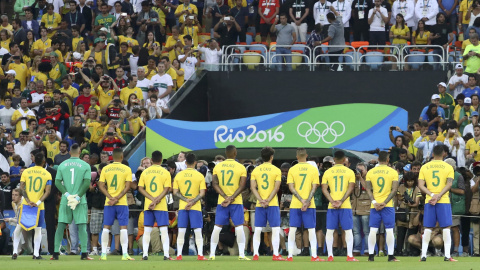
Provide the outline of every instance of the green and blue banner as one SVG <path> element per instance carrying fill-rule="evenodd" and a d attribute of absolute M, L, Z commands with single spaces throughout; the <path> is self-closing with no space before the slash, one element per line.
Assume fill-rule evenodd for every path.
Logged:
<path fill-rule="evenodd" d="M 388 131 L 390 126 L 398 126 L 403 129 L 407 129 L 408 121 L 408 113 L 403 109 L 395 106 L 387 105 L 356 103 L 312 108 L 253 117 L 232 120 L 205 122 L 195 122 L 164 119 L 151 120 L 147 123 L 146 146 L 146 153 L 149 157 L 153 151 L 160 150 L 168 157 L 181 151 L 193 151 L 224 148 L 228 145 L 232 144 L 239 148 L 262 148 L 267 145 L 276 148 L 295 148 L 299 147 L 312 148 L 336 148 L 360 151 L 388 148 L 393 145 L 389 139 Z"/>

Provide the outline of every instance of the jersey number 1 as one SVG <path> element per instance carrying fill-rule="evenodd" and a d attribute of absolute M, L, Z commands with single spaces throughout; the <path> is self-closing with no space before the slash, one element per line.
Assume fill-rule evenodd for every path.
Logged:
<path fill-rule="evenodd" d="M 71 175 L 71 183 L 73 186 L 74 182 L 74 168 L 72 168 L 70 169 Z"/>

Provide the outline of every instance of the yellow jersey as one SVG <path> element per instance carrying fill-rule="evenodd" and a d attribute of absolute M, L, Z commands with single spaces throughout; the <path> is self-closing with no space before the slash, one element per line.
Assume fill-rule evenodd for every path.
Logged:
<path fill-rule="evenodd" d="M 33 50 L 43 50 L 43 53 L 42 56 L 45 52 L 46 48 L 52 47 L 51 46 L 51 42 L 52 42 L 50 38 L 48 38 L 44 41 L 41 39 L 36 40 L 33 45 Z"/>
<path fill-rule="evenodd" d="M 251 176 L 251 181 L 256 181 L 259 195 L 263 199 L 267 199 L 273 191 L 275 186 L 275 182 L 281 182 L 281 170 L 275 166 L 270 163 L 264 163 L 257 167 L 252 171 Z M 276 193 L 270 202 L 268 206 L 279 206 L 278 200 Z M 256 207 L 261 207 L 260 203 L 257 201 Z"/>
<path fill-rule="evenodd" d="M 189 5 L 181 4 L 180 3 L 175 11 L 175 15 L 177 13 L 179 13 L 185 10 L 189 10 L 191 14 L 197 14 L 198 16 L 198 10 L 196 6 L 190 3 Z M 184 14 L 183 14 L 179 17 L 178 17 L 180 24 L 183 24 L 185 20 L 186 15 Z"/>
<path fill-rule="evenodd" d="M 78 38 L 73 37 L 72 40 L 72 51 L 75 52 L 77 51 L 77 47 L 78 47 L 80 41 L 84 41 L 83 37 L 76 37 Z"/>
<path fill-rule="evenodd" d="M 165 169 L 159 165 L 153 165 L 148 168 L 142 172 L 138 185 L 144 187 L 146 192 L 153 197 L 157 197 L 166 189 L 171 188 L 171 177 L 170 172 Z M 154 210 L 161 211 L 168 211 L 166 199 L 164 196 L 161 201 L 155 206 Z M 152 202 L 151 200 L 145 197 L 144 210 L 148 210 L 149 206 Z"/>
<path fill-rule="evenodd" d="M 84 59 L 88 59 L 91 56 L 93 56 L 96 64 L 102 64 L 102 51 L 97 52 L 93 51 L 93 55 L 90 54 L 92 54 L 92 50 L 89 50 L 85 52 Z"/>
<path fill-rule="evenodd" d="M 397 171 L 391 168 L 386 165 L 380 165 L 368 171 L 366 177 L 366 181 L 370 181 L 372 183 L 373 193 L 374 199 L 379 203 L 383 203 L 388 197 L 391 192 L 393 183 L 394 181 L 398 181 L 398 175 Z M 386 207 L 393 207 L 393 197 L 386 205 Z M 370 208 L 374 208 L 373 203 Z"/>
<path fill-rule="evenodd" d="M 475 138 L 470 138 L 472 139 L 468 140 L 465 146 L 465 149 L 468 150 L 470 155 L 474 156 L 475 161 L 480 161 L 480 142 L 475 140 Z M 475 156 L 475 151 L 477 151 L 477 153 Z"/>
<path fill-rule="evenodd" d="M 101 138 L 103 137 L 104 133 L 107 129 L 108 125 L 102 126 L 100 122 L 94 122 L 87 124 L 87 126 L 91 135 L 90 139 L 90 143 L 94 143 L 98 144 Z M 90 129 L 90 128 L 92 128 L 91 132 Z"/>
<path fill-rule="evenodd" d="M 165 46 L 166 47 L 171 47 L 177 44 L 177 40 L 172 36 L 169 36 L 167 39 Z M 170 61 L 173 61 L 175 59 L 176 59 L 175 49 L 173 49 L 169 51 L 169 57 Z M 183 35 L 179 35 L 178 38 L 183 46 L 181 47 L 185 46 L 183 38 Z M 179 7 L 180 9 L 180 4 L 178 8 L 177 7 L 177 12 Z M 181 6 L 183 6 L 182 4 Z M 182 15 L 181 17 L 183 17 Z M 146 71 L 147 73 L 147 70 Z"/>
<path fill-rule="evenodd" d="M 149 80 L 151 80 L 152 77 L 157 74 L 157 70 L 156 68 L 152 69 L 149 73 L 148 65 L 142 67 L 145 69 L 145 74 L 147 74 L 149 75 L 144 78 L 147 78 Z"/>
<path fill-rule="evenodd" d="M 32 77 L 34 82 L 43 81 L 45 85 L 48 78 L 47 75 L 41 72 L 34 71 L 33 69 L 30 69 L 30 76 L 31 74 L 30 80 Z M 50 96 L 53 96 L 53 92 L 49 92 Z"/>
<path fill-rule="evenodd" d="M 36 203 L 44 195 L 46 186 L 52 184 L 52 177 L 50 173 L 44 168 L 39 166 L 29 168 L 25 169 L 21 176 L 20 182 L 25 182 L 26 186 L 25 190 L 30 201 Z M 40 210 L 44 210 L 44 204 L 43 202 L 38 206 Z M 28 205 L 26 200 L 22 200 L 22 205 Z"/>
<path fill-rule="evenodd" d="M 21 84 L 21 89 L 25 89 L 27 81 L 27 77 L 28 79 L 30 76 L 28 67 L 23 63 L 15 64 L 17 63 L 10 63 L 8 67 L 10 71 L 11 70 L 15 70 L 16 74 L 15 79 L 19 80 Z"/>
<path fill-rule="evenodd" d="M 98 91 L 94 92 L 97 97 L 98 97 L 100 108 L 102 108 L 109 104 L 113 98 L 114 94 L 115 94 L 115 90 L 111 90 L 105 91 L 100 87 L 99 86 Z"/>
<path fill-rule="evenodd" d="M 460 12 L 462 12 L 462 24 L 469 24 L 470 19 L 468 20 L 465 18 L 467 14 L 467 12 L 470 12 L 469 9 L 472 5 L 473 4 L 473 0 L 462 0 L 460 4 L 459 11 Z"/>
<path fill-rule="evenodd" d="M 69 95 L 74 99 L 79 96 L 78 95 L 78 90 L 72 86 L 71 85 L 68 89 L 62 88 L 59 90 L 63 93 L 65 93 Z M 63 101 L 68 105 L 70 111 L 69 112 L 70 115 L 72 115 L 73 111 L 73 104 L 71 100 L 65 96 L 62 100 Z"/>
<path fill-rule="evenodd" d="M 432 160 L 421 167 L 418 179 L 425 181 L 425 184 L 428 190 L 433 193 L 436 194 L 440 193 L 446 185 L 448 178 L 454 179 L 454 171 L 452 166 L 445 162 L 441 160 Z M 448 190 L 436 203 L 450 203 L 449 194 Z M 430 194 L 426 194 L 426 202 L 428 202 L 431 198 Z"/>
<path fill-rule="evenodd" d="M 53 160 L 56 155 L 60 153 L 60 142 L 57 140 L 56 139 L 53 143 L 47 140 L 48 141 L 43 141 L 42 144 L 46 147 L 47 151 L 47 158 L 51 158 Z"/>
<path fill-rule="evenodd" d="M 124 104 L 128 104 L 129 95 L 134 94 L 137 96 L 137 99 L 142 100 L 144 99 L 142 91 L 139 87 L 129 88 L 128 86 L 123 88 L 120 91 L 120 98 L 123 102 Z"/>
<path fill-rule="evenodd" d="M 132 53 L 133 53 L 132 48 L 133 46 L 137 46 L 139 45 L 138 41 L 132 38 L 126 37 L 128 36 L 119 35 L 118 38 L 119 45 L 120 44 L 124 42 L 128 44 L 128 47 L 127 52 Z"/>
<path fill-rule="evenodd" d="M 178 70 L 184 72 L 184 74 L 180 76 L 181 75 L 177 75 L 176 81 L 177 85 L 176 90 L 178 90 L 185 82 L 184 75 L 185 77 L 185 70 L 182 68 L 181 68 Z"/>
<path fill-rule="evenodd" d="M 135 137 L 137 136 L 142 126 L 143 127 L 145 125 L 140 117 L 138 117 L 131 120 L 133 135 Z"/>
<path fill-rule="evenodd" d="M 178 190 L 184 197 L 188 199 L 192 199 L 198 196 L 201 190 L 206 190 L 205 177 L 201 173 L 196 170 L 192 168 L 188 168 L 180 172 L 175 176 L 173 188 Z M 201 203 L 199 199 L 190 209 L 191 210 L 201 211 Z M 187 202 L 180 200 L 179 203 L 179 210 L 184 210 Z"/>
<path fill-rule="evenodd" d="M 228 197 L 232 196 L 239 187 L 241 177 L 247 177 L 246 169 L 243 165 L 232 159 L 228 159 L 216 165 L 213 171 L 213 175 L 218 176 L 219 186 Z M 240 193 L 231 204 L 239 204 L 243 205 L 242 195 Z M 218 204 L 221 204 L 224 200 L 223 196 L 218 196 Z"/>
<path fill-rule="evenodd" d="M 355 183 L 355 173 L 350 169 L 346 167 L 342 164 L 338 164 L 327 170 L 323 176 L 322 183 L 328 185 L 330 189 L 330 194 L 333 200 L 337 200 L 340 201 L 344 196 L 347 191 L 348 187 L 350 183 Z M 347 198 L 343 203 L 340 208 L 345 209 L 351 209 L 350 198 Z M 334 209 L 329 202 L 328 209 Z"/>
<path fill-rule="evenodd" d="M 199 26 L 185 26 L 184 29 L 183 34 L 186 35 L 190 35 L 194 44 L 194 46 L 198 46 L 198 34 L 200 31 L 198 27 Z"/>
<path fill-rule="evenodd" d="M 50 15 L 47 13 L 48 14 L 44 14 L 41 19 L 41 23 L 44 23 L 46 28 L 57 28 L 61 21 L 61 15 L 57 13 L 52 13 L 54 14 Z M 52 36 L 54 36 L 56 32 L 56 30 L 54 31 L 49 32 L 51 33 L 47 33 L 48 38 L 52 38 Z"/>
<path fill-rule="evenodd" d="M 99 181 L 105 183 L 108 193 L 113 197 L 118 196 L 125 188 L 126 182 L 132 182 L 132 173 L 131 168 L 127 166 L 118 162 L 114 162 L 106 166 L 102 171 Z M 127 206 L 127 199 L 126 194 L 120 198 L 116 206 L 122 205 Z M 106 197 L 105 206 L 108 206 L 109 199 Z"/>
<path fill-rule="evenodd" d="M 295 185 L 295 189 L 302 198 L 307 199 L 312 189 L 312 184 L 319 184 L 319 174 L 318 169 L 311 164 L 307 163 L 298 163 L 290 169 L 287 178 L 287 184 L 293 183 Z M 299 209 L 303 206 L 301 202 L 293 195 L 290 207 L 292 209 Z M 309 208 L 315 208 L 315 202 L 312 196 L 311 203 Z"/>
<path fill-rule="evenodd" d="M 6 49 L 10 54 L 10 49 L 9 47 L 11 40 L 10 38 L 7 39 L 3 41 L 0 41 L 0 47 Z"/>
<path fill-rule="evenodd" d="M 15 138 L 18 138 L 20 134 L 23 130 L 22 125 L 22 121 L 25 121 L 26 127 L 28 130 L 28 121 L 24 120 L 21 120 L 16 123 Z M 20 113 L 21 108 L 18 109 L 13 112 L 11 119 L 12 120 L 16 120 L 24 116 Z M 27 115 L 26 117 L 30 119 L 35 119 L 35 116 L 31 115 Z M 28 109 L 23 111 L 26 113 L 30 110 Z"/>

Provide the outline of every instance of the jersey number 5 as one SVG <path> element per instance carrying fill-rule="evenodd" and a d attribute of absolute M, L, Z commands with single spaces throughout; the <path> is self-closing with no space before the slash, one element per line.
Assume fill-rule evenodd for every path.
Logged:
<path fill-rule="evenodd" d="M 440 180 L 439 176 L 435 175 L 440 172 L 438 171 L 438 169 L 437 171 L 432 171 L 432 178 L 435 179 L 436 179 L 436 183 L 434 182 L 431 184 L 436 187 L 440 184 Z"/>

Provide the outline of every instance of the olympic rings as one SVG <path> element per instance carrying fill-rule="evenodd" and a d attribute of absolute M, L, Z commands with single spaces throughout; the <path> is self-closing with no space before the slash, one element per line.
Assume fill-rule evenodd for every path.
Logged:
<path fill-rule="evenodd" d="M 336 121 L 332 122 L 330 126 L 323 121 L 316 122 L 313 126 L 308 122 L 303 121 L 297 127 L 297 131 L 298 135 L 305 138 L 308 143 L 312 144 L 316 144 L 322 140 L 327 144 L 331 144 L 335 142 L 338 138 L 344 134 L 346 129 L 344 124 L 340 121 Z M 301 126 L 305 126 L 303 125 L 308 125 L 308 129 L 303 135 L 300 131 Z M 330 134 L 335 138 L 332 140 L 328 140 L 324 138 Z M 317 136 L 316 140 L 311 140 L 311 136 Z M 317 126 L 321 125 L 322 131 L 318 130 Z M 334 129 L 334 125 L 339 126 L 339 130 Z"/>

